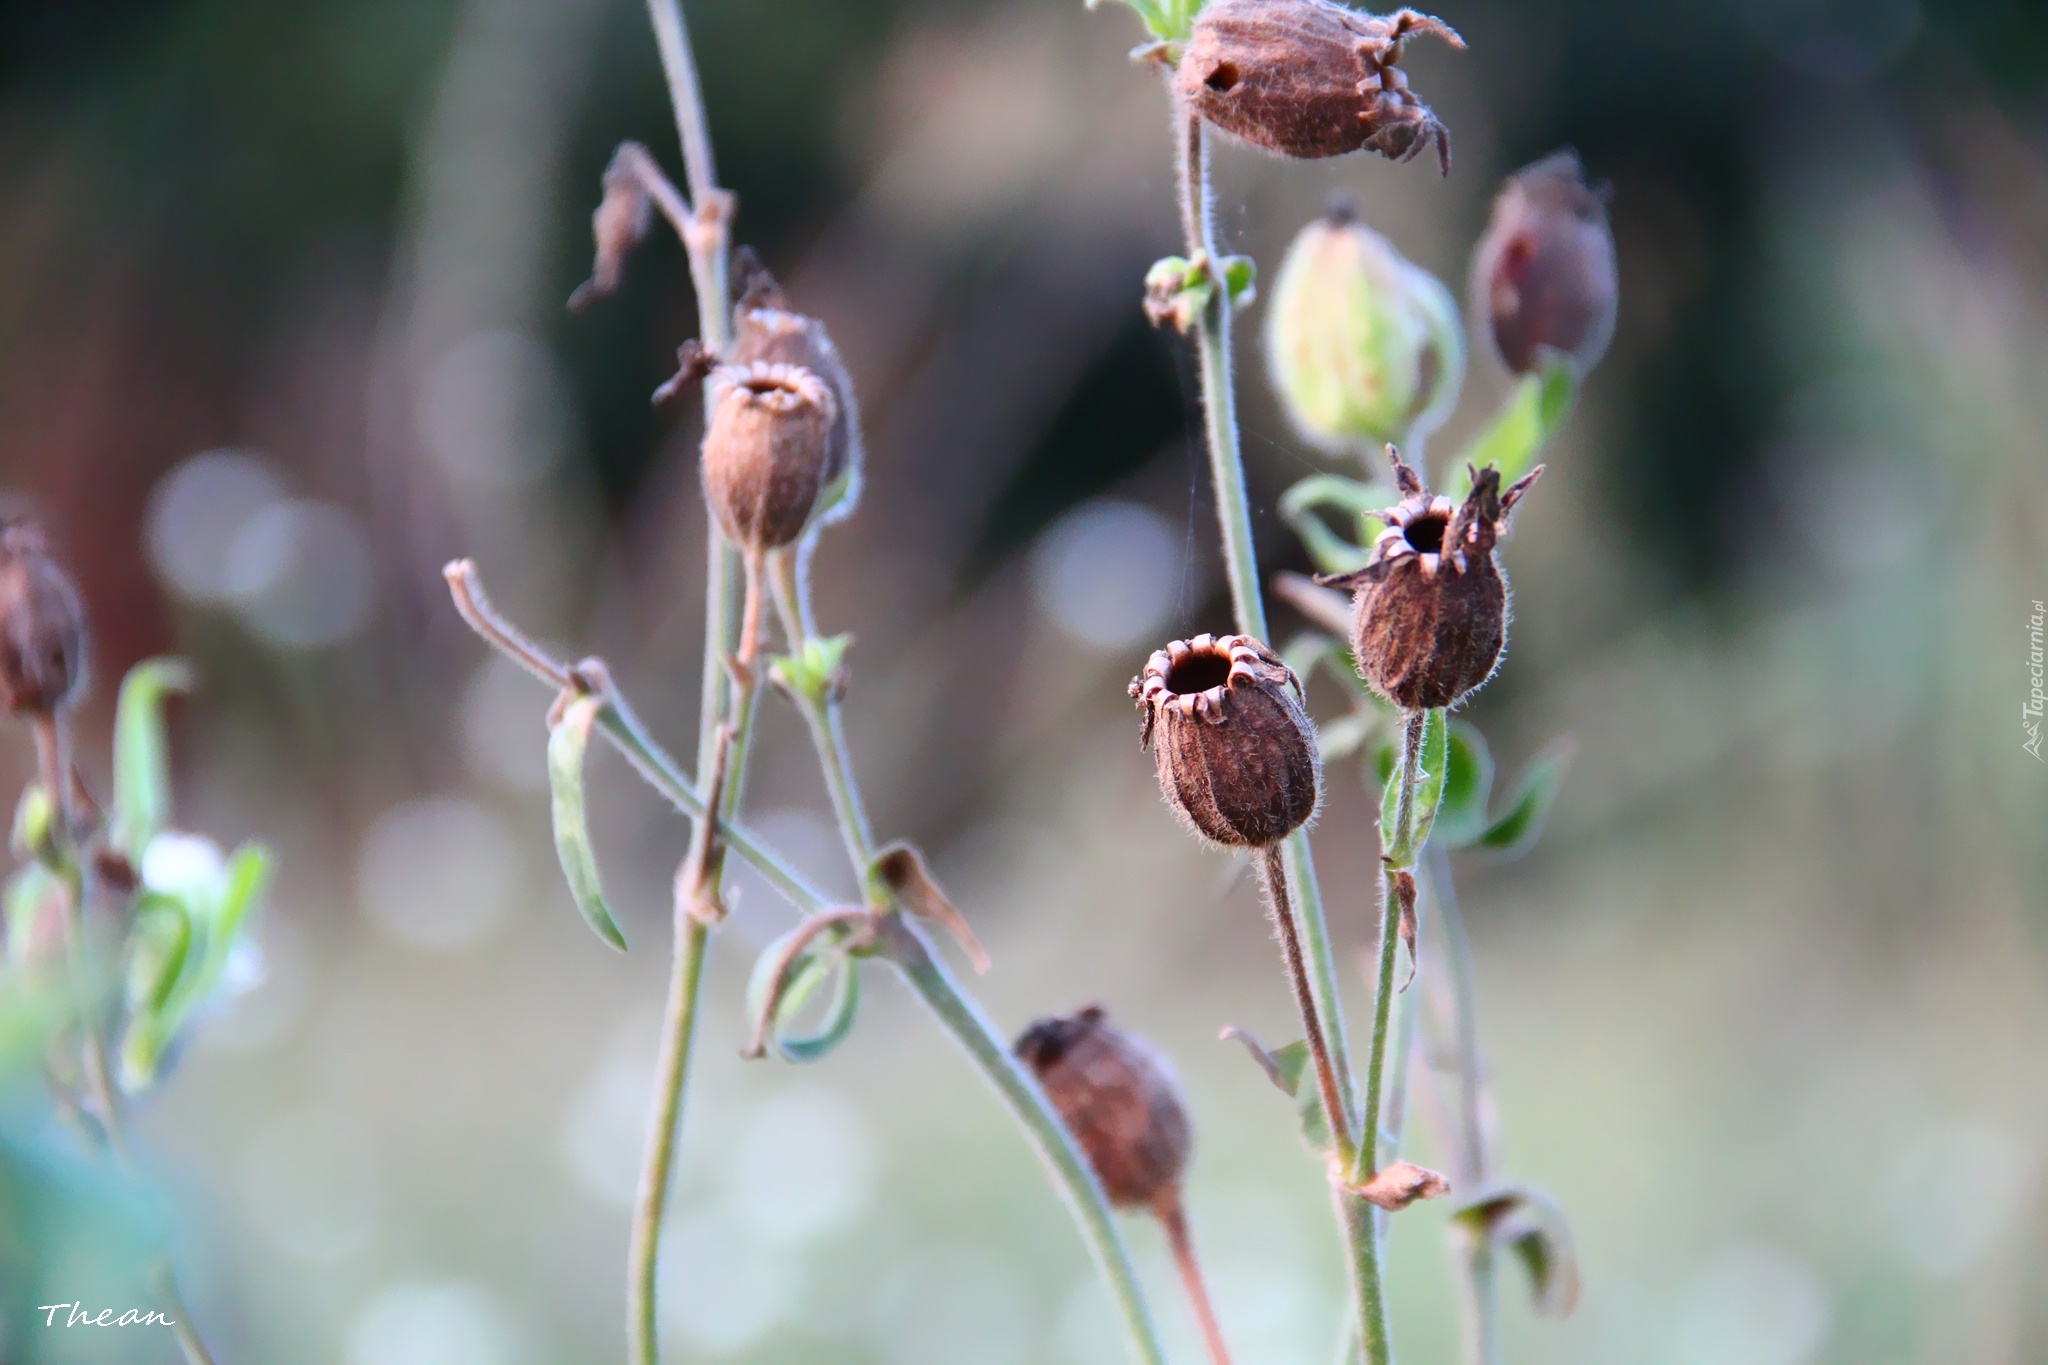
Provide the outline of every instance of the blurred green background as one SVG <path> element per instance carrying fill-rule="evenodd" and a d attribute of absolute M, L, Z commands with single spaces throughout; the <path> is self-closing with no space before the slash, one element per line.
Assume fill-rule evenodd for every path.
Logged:
<path fill-rule="evenodd" d="M 89 594 L 100 670 L 85 729 L 103 735 L 118 671 L 152 651 L 188 652 L 204 680 L 177 720 L 181 825 L 278 848 L 257 984 L 213 1019 L 137 1124 L 154 1193 L 109 1191 L 40 1112 L 31 1074 L 0 1088 L 0 1359 L 168 1361 L 164 1336 L 42 1328 L 20 1305 L 124 1293 L 120 1248 L 172 1225 L 189 1292 L 225 1363 L 548 1365 L 617 1355 L 625 1242 L 684 826 L 607 754 L 592 797 L 631 956 L 611 955 L 575 920 L 546 836 L 541 690 L 485 655 L 448 609 L 439 564 L 472 553 L 512 614 L 566 648 L 604 653 L 661 735 L 687 751 L 694 725 L 702 547 L 691 406 L 648 406 L 696 316 L 679 248 L 658 238 L 634 256 L 622 296 L 572 317 L 600 170 L 621 138 L 676 152 L 644 12 L 630 0 L 18 0 L 0 5 L 0 485 L 47 521 Z M 1468 54 L 1418 47 L 1411 79 L 1455 133 L 1455 169 L 1220 155 L 1221 225 L 1266 270 L 1334 187 L 1360 191 L 1369 221 L 1457 290 L 1499 176 L 1567 142 L 1610 182 L 1624 293 L 1619 328 L 1505 554 L 1518 609 L 1508 664 L 1471 710 L 1508 767 L 1565 733 L 1579 755 L 1545 840 L 1520 864 L 1459 863 L 1510 1172 L 1553 1189 L 1574 1217 L 1587 1289 L 1572 1320 L 1539 1324 L 1510 1296 L 1509 1359 L 1529 1365 L 2016 1365 L 2048 1359 L 2048 768 L 2022 750 L 2029 616 L 2048 580 L 2048 13 L 2036 0 L 1740 0 L 1664 5 L 1455 0 Z M 997 959 L 983 996 L 1005 1028 L 1098 999 L 1177 1058 L 1199 1127 L 1189 1206 L 1241 1365 L 1333 1359 L 1342 1291 L 1320 1176 L 1279 1101 L 1218 1027 L 1291 1037 L 1278 960 L 1242 869 L 1191 844 L 1156 800 L 1122 683 L 1164 638 L 1227 625 L 1188 358 L 1139 316 L 1141 272 L 1176 246 L 1166 108 L 1128 12 L 1061 3 L 691 0 L 716 147 L 750 241 L 847 354 L 868 420 L 868 494 L 819 554 L 822 621 L 858 633 L 849 719 L 880 833 L 920 840 Z M 853 1040 L 815 1068 L 739 1061 L 741 983 L 790 909 L 750 877 L 714 953 L 662 1311 L 674 1359 L 902 1365 L 1108 1365 L 1121 1351 L 1077 1238 L 994 1102 L 901 992 L 878 977 Z M 769 700 L 748 816 L 824 884 L 850 890 L 799 723 Z M 1441 1210 L 1397 1219 L 1391 1294 L 1404 1361 L 1453 1361 L 1456 1324 Z M 1316 462 L 1273 411 L 1259 371 L 1255 306 L 1241 334 L 1246 441 L 1267 568 L 1307 566 L 1271 507 Z M 1354 767 L 1336 769 L 1317 844 L 1336 933 L 1351 964 L 1372 932 L 1370 805 Z M 1196 1352 L 1154 1227 L 1131 1227 L 1180 1360 Z M 1479 364 L 1438 453 L 1478 428 L 1506 386 Z M 31 747 L 18 732 L 0 759 L 26 781 Z"/>

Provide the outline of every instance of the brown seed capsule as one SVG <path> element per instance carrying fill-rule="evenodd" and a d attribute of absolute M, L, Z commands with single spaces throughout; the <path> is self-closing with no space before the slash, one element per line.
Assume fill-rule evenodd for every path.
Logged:
<path fill-rule="evenodd" d="M 791 544 L 801 536 L 825 488 L 834 402 L 825 382 L 811 371 L 794 365 L 755 362 L 747 365 L 722 366 L 713 372 L 710 412 L 702 449 L 703 478 L 707 496 L 728 538 L 745 549 L 760 551 Z"/>
<path fill-rule="evenodd" d="M 1405 709 L 1429 709 L 1452 705 L 1491 677 L 1504 648 L 1508 606 L 1507 587 L 1494 550 L 1505 517 L 1542 472 L 1542 465 L 1502 493 L 1497 468 L 1475 471 L 1472 489 L 1461 507 L 1427 492 L 1418 475 L 1387 447 L 1403 497 L 1400 505 L 1379 514 L 1388 524 L 1373 544 L 1370 561 L 1357 572 L 1318 578 L 1321 583 L 1355 590 L 1351 645 L 1359 671 L 1375 691 Z"/>
<path fill-rule="evenodd" d="M 42 530 L 29 521 L 14 519 L 0 526 L 0 702 L 10 714 L 44 717 L 56 714 L 83 690 L 87 661 L 84 613 L 80 596 L 66 572 L 50 557 Z"/>
<path fill-rule="evenodd" d="M 1567 357 L 1575 372 L 1583 376 L 1601 358 L 1613 334 L 1618 294 L 1615 251 L 1606 213 L 1607 186 L 1589 186 L 1576 153 L 1567 148 L 1510 175 L 1496 198 L 1488 228 L 1474 256 L 1470 287 L 1472 314 L 1482 321 L 1498 355 L 1509 370 L 1522 375 L 1537 370 L 1546 349 Z"/>
<path fill-rule="evenodd" d="M 837 520 L 851 511 L 858 498 L 862 447 L 859 412 L 850 376 L 840 355 L 820 320 L 795 312 L 775 278 L 745 250 L 736 254 L 735 269 L 746 273 L 746 283 L 734 315 L 734 335 L 727 359 L 734 364 L 761 362 L 800 366 L 819 377 L 830 391 L 834 404 L 820 504 L 814 515 L 825 520 Z"/>
<path fill-rule="evenodd" d="M 1037 1020 L 1022 1033 L 1014 1045 L 1015 1055 L 1030 1068 L 1087 1157 L 1112 1205 L 1125 1208 L 1151 1205 L 1178 1186 L 1193 1144 L 1191 1126 L 1176 1076 L 1167 1060 L 1145 1041 L 1113 1026 L 1100 1006 L 1089 1006 L 1072 1015 Z"/>
<path fill-rule="evenodd" d="M 1326 0 L 1213 0 L 1198 15 L 1176 71 L 1176 91 L 1202 119 L 1250 143 L 1285 156 L 1304 159 L 1336 156 L 1369 147 L 1394 160 L 1411 160 L 1434 138 L 1445 173 L 1450 163 L 1449 132 L 1409 89 L 1398 64 L 1406 38 L 1417 33 L 1433 34 L 1459 49 L 1465 45 L 1455 31 L 1438 19 L 1406 9 L 1385 17 L 1361 13 Z"/>
<path fill-rule="evenodd" d="M 1263 847 L 1276 843 L 1311 819 L 1320 797 L 1320 766 L 1313 729 L 1302 706 L 1300 681 L 1266 645 L 1244 634 L 1214 637 L 1204 634 L 1157 650 L 1128 689 L 1144 716 L 1140 742 L 1153 746 L 1162 793 L 1170 806 L 1201 836 L 1224 847 Z"/>

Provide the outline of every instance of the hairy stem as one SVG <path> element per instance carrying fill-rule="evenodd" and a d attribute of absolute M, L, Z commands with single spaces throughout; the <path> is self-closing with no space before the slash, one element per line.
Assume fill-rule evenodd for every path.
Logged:
<path fill-rule="evenodd" d="M 1343 1112 L 1340 1083 L 1330 1057 L 1324 1024 L 1320 1018 L 1304 962 L 1300 939 L 1289 906 L 1287 874 L 1284 857 L 1277 845 L 1260 849 L 1258 855 L 1269 909 L 1282 949 L 1284 964 L 1309 1046 L 1325 1116 Z M 1331 1135 L 1340 1169 L 1349 1170 L 1353 1162 L 1353 1145 L 1350 1133 L 1334 1128 Z"/>
<path fill-rule="evenodd" d="M 1210 1299 L 1187 1221 L 1179 1187 L 1170 1187 L 1155 1202 L 1155 1211 L 1165 1231 L 1174 1261 L 1192 1312 L 1196 1318 L 1211 1365 L 1231 1365 L 1228 1349 Z"/>
<path fill-rule="evenodd" d="M 1263 640 L 1267 633 L 1235 407 L 1231 328 L 1233 310 L 1227 286 L 1219 279 L 1193 330 L 1202 388 L 1206 439 L 1226 570 L 1237 630 Z M 1325 1096 L 1327 1126 L 1349 1152 L 1355 1139 L 1353 1098 L 1339 979 L 1321 903 L 1319 886 L 1306 830 L 1298 830 L 1284 842 L 1282 853 L 1309 991 L 1321 1024 L 1318 1041 L 1339 1084 L 1335 1097 Z M 1177 184 L 1183 230 L 1190 259 L 1219 260 L 1212 218 L 1208 167 L 1210 142 L 1207 126 L 1183 105 L 1177 104 Z M 1340 1222 L 1350 1254 L 1355 1311 L 1364 1323 L 1379 1323 L 1380 1354 L 1369 1355 L 1370 1365 L 1387 1365 L 1378 1251 L 1366 1205 L 1340 1190 L 1335 1194 Z"/>
<path fill-rule="evenodd" d="M 1382 1112 L 1386 1104 L 1384 1085 L 1400 933 L 1393 867 L 1382 878 L 1380 945 L 1375 978 L 1375 1009 L 1368 1053 L 1364 1102 L 1364 1125 L 1352 1179 L 1362 1184 L 1378 1167 Z M 1408 859 L 1407 848 L 1412 836 L 1416 789 L 1419 785 L 1421 747 L 1427 712 L 1410 711 L 1403 729 L 1399 768 L 1394 845 L 1387 858 L 1404 866 Z"/>

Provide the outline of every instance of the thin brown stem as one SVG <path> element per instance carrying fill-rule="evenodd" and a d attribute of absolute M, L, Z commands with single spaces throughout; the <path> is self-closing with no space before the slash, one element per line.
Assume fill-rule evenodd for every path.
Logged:
<path fill-rule="evenodd" d="M 1259 850 L 1269 910 L 1280 941 L 1288 977 L 1301 1017 L 1316 1073 L 1320 1096 L 1341 1170 L 1350 1170 L 1353 1160 L 1351 1137 L 1345 1130 L 1343 1091 L 1331 1058 L 1290 905 L 1286 867 L 1280 844 Z"/>
<path fill-rule="evenodd" d="M 1166 1233 L 1172 1255 L 1191 1309 L 1197 1321 L 1211 1365 L 1231 1365 L 1228 1349 L 1212 1304 L 1194 1247 L 1178 1187 L 1169 1187 L 1155 1200 L 1154 1209 Z"/>

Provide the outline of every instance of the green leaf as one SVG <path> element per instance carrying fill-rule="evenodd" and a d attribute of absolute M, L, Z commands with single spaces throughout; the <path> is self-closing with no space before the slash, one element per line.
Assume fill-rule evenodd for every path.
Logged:
<path fill-rule="evenodd" d="M 794 655 L 775 656 L 769 663 L 770 679 L 798 700 L 814 707 L 823 705 L 839 685 L 847 653 L 853 642 L 853 635 L 843 634 L 837 636 L 808 638 Z"/>
<path fill-rule="evenodd" d="M 1526 852 L 1538 838 L 1559 790 L 1574 748 L 1569 738 L 1552 742 L 1525 770 L 1515 788 L 1506 811 L 1495 819 L 1477 838 L 1475 845 L 1508 858 L 1517 857 Z"/>
<path fill-rule="evenodd" d="M 1233 1026 L 1224 1029 L 1221 1036 L 1241 1043 L 1275 1086 L 1294 1101 L 1299 1126 L 1304 1138 L 1314 1150 L 1328 1154 L 1334 1147 L 1321 1103 L 1320 1092 L 1307 1042 L 1299 1040 L 1269 1052 L 1250 1034 Z"/>
<path fill-rule="evenodd" d="M 1494 1243 L 1508 1248 L 1529 1273 L 1534 1309 L 1541 1316 L 1562 1318 L 1574 1311 L 1580 1290 L 1580 1273 L 1569 1222 L 1560 1205 L 1546 1192 L 1528 1184 L 1492 1184 L 1467 1199 L 1451 1216 Z"/>
<path fill-rule="evenodd" d="M 1464 462 L 1474 468 L 1497 466 L 1504 486 L 1523 476 L 1533 467 L 1540 452 L 1568 414 L 1576 394 L 1576 380 L 1566 359 L 1555 353 L 1546 353 L 1539 372 L 1521 377 L 1498 416 L 1465 452 Z M 1461 476 L 1458 500 L 1470 489 L 1470 474 Z"/>
<path fill-rule="evenodd" d="M 1223 257 L 1221 262 L 1223 278 L 1232 304 L 1238 307 L 1247 306 L 1256 299 L 1256 268 L 1254 260 L 1248 256 L 1237 255 Z"/>
<path fill-rule="evenodd" d="M 11 850 L 21 859 L 30 859 L 53 870 L 61 870 L 63 855 L 55 838 L 57 811 L 49 792 L 38 782 L 31 782 L 24 789 L 17 805 L 10 837 Z"/>
<path fill-rule="evenodd" d="M 1444 786 L 1446 761 L 1446 717 L 1441 707 L 1427 711 L 1422 735 L 1418 782 L 1408 831 L 1396 829 L 1400 787 L 1398 761 L 1382 782 L 1380 831 L 1383 854 L 1396 867 L 1410 866 L 1415 851 L 1426 842 Z"/>
<path fill-rule="evenodd" d="M 157 657 L 136 664 L 126 675 L 119 690 L 116 711 L 113 762 L 113 808 L 109 838 L 114 848 L 138 866 L 148 842 L 168 824 L 172 791 L 164 708 L 167 697 L 189 691 L 195 679 L 191 665 L 181 658 Z"/>
<path fill-rule="evenodd" d="M 161 1053 L 198 992 L 186 981 L 188 966 L 193 960 L 194 924 L 187 906 L 176 897 L 146 890 L 137 899 L 136 919 L 128 940 L 125 995 L 127 1022 L 120 1048 L 120 1086 L 126 1093 L 139 1093 L 155 1081 Z"/>
<path fill-rule="evenodd" d="M 1138 16 L 1151 36 L 1162 43 L 1181 43 L 1189 37 L 1194 19 L 1204 0 L 1123 0 Z M 1098 7 L 1100 0 L 1087 0 L 1087 7 L 1092 10 Z"/>
<path fill-rule="evenodd" d="M 579 696 L 564 709 L 549 738 L 548 758 L 555 843 L 562 869 L 579 911 L 598 937 L 623 952 L 628 947 L 606 904 L 586 818 L 583 767 L 591 727 L 604 704 L 603 698 L 592 695 Z"/>
<path fill-rule="evenodd" d="M 1477 727 L 1463 720 L 1451 720 L 1447 737 L 1445 783 L 1433 836 L 1451 848 L 1463 848 L 1475 841 L 1486 828 L 1486 810 L 1495 769 L 1486 741 Z"/>
<path fill-rule="evenodd" d="M 1300 480 L 1283 493 L 1276 507 L 1281 518 L 1300 538 L 1323 573 L 1350 573 L 1364 566 L 1370 557 L 1367 548 L 1344 539 L 1329 527 L 1321 515 L 1326 509 L 1340 513 L 1363 530 L 1366 518 L 1399 502 L 1398 491 L 1329 473 L 1317 473 Z"/>
<path fill-rule="evenodd" d="M 845 932 L 833 927 L 815 935 L 793 964 L 784 965 L 785 948 L 793 937 L 808 931 L 802 924 L 772 942 L 756 961 L 747 989 L 747 1014 L 756 1021 L 760 1037 L 786 1061 L 801 1064 L 820 1060 L 848 1036 L 856 1019 L 859 997 L 858 969 Z M 821 987 L 829 981 L 833 988 L 818 1025 L 804 1033 L 791 1033 L 790 1026 Z"/>
<path fill-rule="evenodd" d="M 1322 761 L 1327 765 L 1348 757 L 1359 750 L 1379 727 L 1379 717 L 1370 711 L 1358 709 L 1317 727 L 1317 742 Z"/>

